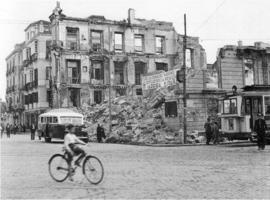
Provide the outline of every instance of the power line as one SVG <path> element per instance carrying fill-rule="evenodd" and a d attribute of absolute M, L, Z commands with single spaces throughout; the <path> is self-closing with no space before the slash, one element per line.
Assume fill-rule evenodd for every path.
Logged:
<path fill-rule="evenodd" d="M 212 14 L 210 15 L 209 16 L 195 31 L 193 32 L 196 32 L 201 29 L 205 24 L 206 26 L 206 22 L 207 24 L 208 22 L 214 15 L 219 9 L 219 8 L 223 6 L 223 5 L 226 1 L 227 0 L 223 0 L 216 8 Z"/>

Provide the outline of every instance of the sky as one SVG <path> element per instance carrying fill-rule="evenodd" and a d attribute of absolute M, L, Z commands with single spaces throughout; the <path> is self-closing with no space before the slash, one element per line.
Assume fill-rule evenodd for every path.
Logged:
<path fill-rule="evenodd" d="M 104 15 L 106 19 L 119 20 L 127 19 L 128 11 L 129 7 L 135 9 L 135 18 L 154 19 L 164 21 L 172 22 L 177 32 L 183 35 L 184 31 L 184 14 L 186 14 L 187 24 L 187 35 L 199 37 L 200 43 L 206 51 L 207 59 L 207 63 L 213 63 L 216 58 L 217 49 L 223 46 L 232 44 L 236 45 L 239 40 L 243 41 L 243 45 L 253 45 L 255 41 L 260 41 L 270 43 L 270 25 L 269 27 L 270 14 L 269 10 L 270 6 L 270 0 L 168 0 L 166 1 L 158 0 L 59 0 L 64 14 L 68 16 L 79 17 L 83 18 L 92 15 Z M 14 44 L 23 42 L 25 37 L 24 33 L 24 29 L 32 22 L 40 19 L 49 21 L 48 17 L 52 12 L 56 5 L 56 0 L 6 0 L 1 2 L 0 13 L 0 24 L 1 26 L 0 39 L 0 98 L 5 101 L 6 77 L 6 64 L 5 59 L 14 48 Z"/>

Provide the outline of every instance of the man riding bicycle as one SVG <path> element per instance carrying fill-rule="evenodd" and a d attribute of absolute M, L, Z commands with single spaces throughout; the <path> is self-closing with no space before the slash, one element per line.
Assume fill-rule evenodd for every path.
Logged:
<path fill-rule="evenodd" d="M 66 132 L 67 132 L 64 138 L 64 145 L 67 152 L 68 157 L 68 161 L 70 165 L 71 165 L 73 158 L 74 155 L 79 156 L 75 162 L 74 163 L 75 165 L 80 166 L 80 161 L 84 158 L 86 154 L 84 150 L 77 144 L 80 144 L 85 145 L 86 143 L 79 139 L 75 134 L 75 128 L 72 124 L 68 124 L 66 128 Z M 71 175 L 70 177 L 70 179 L 72 179 Z M 71 174 L 71 172 L 69 173 Z"/>

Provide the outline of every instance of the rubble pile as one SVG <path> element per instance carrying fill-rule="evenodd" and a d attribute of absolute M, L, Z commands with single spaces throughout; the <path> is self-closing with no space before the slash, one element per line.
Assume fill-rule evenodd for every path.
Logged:
<path fill-rule="evenodd" d="M 181 143 L 181 139 L 182 131 L 175 131 L 166 126 L 163 119 L 163 109 L 161 105 L 163 104 L 166 94 L 160 90 L 161 91 L 156 91 L 143 98 L 125 96 L 114 99 L 111 103 L 111 117 L 112 131 L 109 133 L 110 114 L 109 103 L 107 102 L 90 106 L 84 106 L 78 111 L 84 115 L 85 119 L 85 129 L 88 133 L 91 141 L 97 141 L 96 130 L 98 124 L 102 125 L 105 130 L 106 138 L 105 142 L 112 143 L 144 144 L 168 144 Z M 198 142 L 198 136 L 193 134 L 190 138 L 190 143 Z"/>

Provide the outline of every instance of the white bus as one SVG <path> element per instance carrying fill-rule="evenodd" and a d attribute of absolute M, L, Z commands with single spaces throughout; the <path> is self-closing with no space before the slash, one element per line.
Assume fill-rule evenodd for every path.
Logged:
<path fill-rule="evenodd" d="M 60 139 L 64 139 L 66 125 L 71 124 L 75 126 L 76 128 L 76 132 L 74 133 L 78 136 L 77 137 L 88 143 L 88 134 L 85 132 L 81 130 L 84 124 L 83 121 L 83 115 L 81 114 L 68 109 L 61 108 L 59 109 L 53 109 L 47 112 L 40 115 L 39 114 L 38 125 L 38 129 L 39 135 L 45 139 L 45 142 L 51 142 L 51 139 L 54 138 Z"/>

